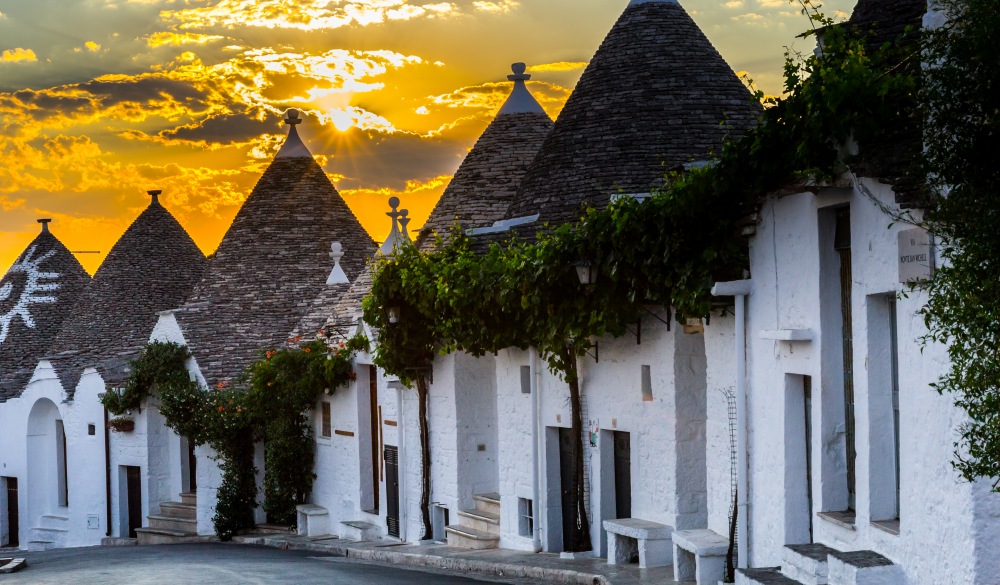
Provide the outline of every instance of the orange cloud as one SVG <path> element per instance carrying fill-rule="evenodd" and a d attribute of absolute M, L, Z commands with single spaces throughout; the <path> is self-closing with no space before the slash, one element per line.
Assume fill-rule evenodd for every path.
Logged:
<path fill-rule="evenodd" d="M 443 16 L 455 11 L 456 7 L 450 2 L 431 4 L 410 4 L 405 0 L 356 0 L 332 3 L 327 0 L 218 0 L 212 4 L 202 7 L 163 11 L 160 16 L 166 21 L 173 22 L 184 29 L 215 27 L 240 27 L 287 28 L 305 30 L 335 29 L 354 24 L 364 26 L 383 23 L 392 20 L 408 20 L 419 17 Z"/>
<path fill-rule="evenodd" d="M 5 50 L 0 54 L 0 62 L 37 62 L 37 57 L 35 53 L 32 49 L 26 49 L 18 47 L 16 48 Z"/>
<path fill-rule="evenodd" d="M 588 64 L 588 62 L 556 62 L 529 66 L 528 70 L 533 73 L 538 72 L 564 72 L 573 71 L 585 68 Z"/>
<path fill-rule="evenodd" d="M 450 93 L 430 97 L 432 105 L 441 107 L 493 111 L 498 110 L 510 95 L 510 84 L 505 82 L 493 82 L 479 85 L 460 88 Z M 534 97 L 552 117 L 558 114 L 572 90 L 553 83 L 538 81 L 529 81 L 528 86 Z"/>
<path fill-rule="evenodd" d="M 218 35 L 211 35 L 185 32 L 181 33 L 165 31 L 154 33 L 147 38 L 147 45 L 150 47 L 173 46 L 178 46 L 186 44 L 205 44 L 217 40 L 223 40 L 225 37 Z"/>
<path fill-rule="evenodd" d="M 481 11 L 499 14 L 505 14 L 509 13 L 520 6 L 520 2 L 516 0 L 486 1 L 478 1 L 478 0 L 473 3 L 474 8 Z"/>

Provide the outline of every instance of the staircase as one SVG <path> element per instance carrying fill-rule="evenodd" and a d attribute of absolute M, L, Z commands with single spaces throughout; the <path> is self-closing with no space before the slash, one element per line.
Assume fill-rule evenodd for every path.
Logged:
<path fill-rule="evenodd" d="M 198 542 L 204 539 L 197 534 L 197 501 L 195 493 L 181 493 L 179 502 L 166 502 L 159 505 L 159 514 L 148 516 L 149 526 L 136 529 L 138 545 L 169 544 L 191 542 Z"/>
<path fill-rule="evenodd" d="M 904 585 L 905 578 L 902 568 L 883 556 L 872 551 L 841 552 L 821 544 L 805 544 L 801 545 L 785 545 L 783 552 L 784 563 L 781 567 L 752 569 L 738 569 L 736 577 L 736 585 Z"/>
<path fill-rule="evenodd" d="M 69 531 L 69 517 L 51 514 L 46 514 L 39 517 L 39 526 L 30 528 L 30 536 L 25 548 L 29 551 L 43 551 L 55 548 L 65 547 Z"/>
<path fill-rule="evenodd" d="M 470 549 L 498 549 L 500 529 L 500 513 L 501 507 L 499 494 L 480 494 L 473 497 L 475 504 L 475 509 L 458 511 L 459 524 L 445 527 L 449 546 Z"/>

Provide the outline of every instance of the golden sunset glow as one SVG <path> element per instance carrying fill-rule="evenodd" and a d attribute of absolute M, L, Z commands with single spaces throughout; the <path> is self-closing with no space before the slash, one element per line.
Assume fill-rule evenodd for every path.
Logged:
<path fill-rule="evenodd" d="M 30 2 L 0 2 L 0 269 L 3 274 L 37 232 L 36 218 L 53 217 L 52 231 L 73 251 L 102 251 L 78 256 L 92 273 L 135 216 L 149 203 L 144 191 L 162 188 L 162 199 L 206 253 L 215 249 L 233 217 L 286 137 L 281 115 L 292 106 L 303 111 L 302 138 L 371 235 L 381 242 L 388 230 L 386 199 L 398 195 L 418 230 L 462 160 L 510 92 L 510 63 L 524 61 L 533 77 L 528 87 L 551 116 L 556 117 L 600 42 L 627 4 L 625 0 L 180 0 L 34 0 Z M 811 43 L 794 39 L 808 24 L 786 0 L 688 1 L 684 5 L 735 70 L 744 70 L 769 94 L 779 91 L 784 44 L 809 51 Z M 850 10 L 851 3 L 839 0 L 829 10 Z"/>

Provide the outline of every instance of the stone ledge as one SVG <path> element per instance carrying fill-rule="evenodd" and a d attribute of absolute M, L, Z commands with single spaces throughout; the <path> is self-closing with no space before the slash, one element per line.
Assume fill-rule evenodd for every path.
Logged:
<path fill-rule="evenodd" d="M 670 526 L 650 521 L 634 518 L 606 520 L 602 523 L 605 530 L 610 533 L 632 538 L 644 540 L 661 540 L 670 539 L 674 529 Z"/>
<path fill-rule="evenodd" d="M 313 504 L 302 504 L 296 506 L 297 512 L 303 514 L 310 516 L 315 515 L 328 515 L 328 510 L 324 507 Z"/>
<path fill-rule="evenodd" d="M 724 555 L 728 552 L 729 546 L 729 540 L 709 529 L 694 529 L 692 530 L 684 530 L 674 531 L 672 535 L 673 542 L 676 546 L 700 556 L 717 556 Z"/>

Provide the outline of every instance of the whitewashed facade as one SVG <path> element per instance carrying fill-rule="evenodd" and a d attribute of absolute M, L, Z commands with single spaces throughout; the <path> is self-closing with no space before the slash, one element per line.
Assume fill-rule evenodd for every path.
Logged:
<path fill-rule="evenodd" d="M 1000 583 L 996 555 L 985 552 L 1000 543 L 1000 495 L 990 493 L 988 482 L 964 483 L 951 466 L 957 431 L 965 415 L 929 386 L 949 367 L 944 347 L 920 342 L 926 331 L 918 311 L 927 297 L 901 282 L 901 256 L 912 256 L 908 247 L 919 231 L 892 216 L 902 214 L 889 187 L 873 180 L 854 178 L 851 186 L 811 190 L 766 200 L 756 235 L 750 240 L 752 293 L 747 297 L 746 346 L 749 494 L 749 561 L 751 566 L 783 565 L 783 545 L 816 542 L 840 551 L 872 550 L 901 565 L 906 583 Z M 845 375 L 853 384 L 853 426 L 845 408 Z M 852 425 L 856 456 L 853 472 L 849 478 L 847 449 Z M 842 272 L 842 262 L 850 260 L 850 270 Z"/>

